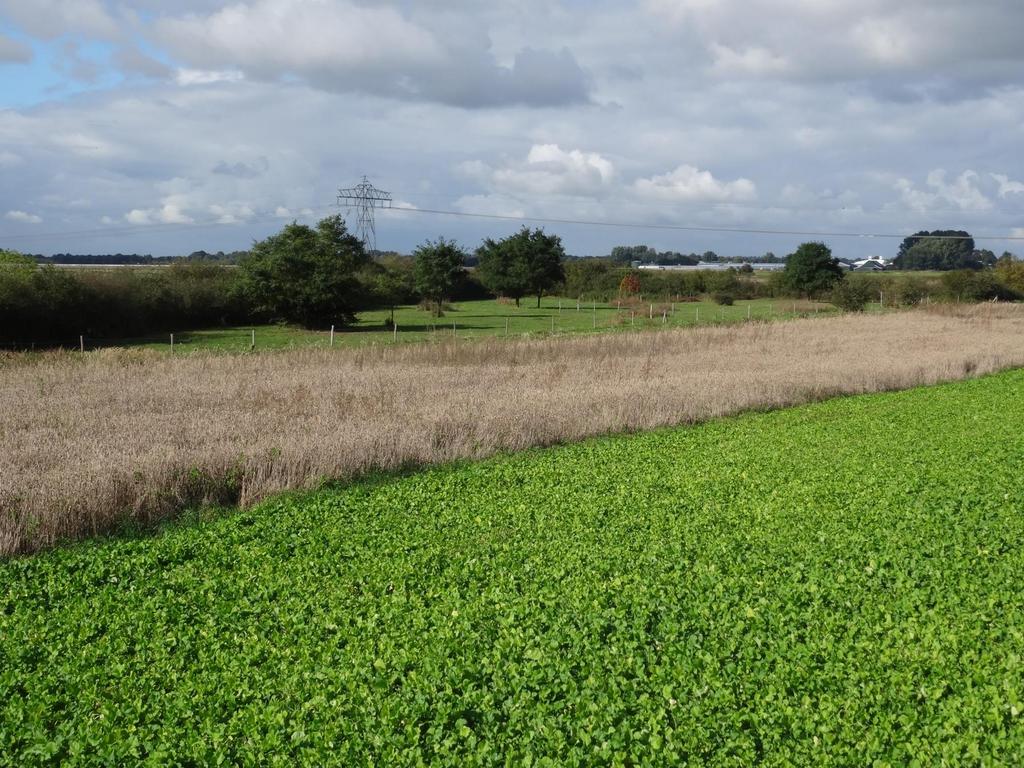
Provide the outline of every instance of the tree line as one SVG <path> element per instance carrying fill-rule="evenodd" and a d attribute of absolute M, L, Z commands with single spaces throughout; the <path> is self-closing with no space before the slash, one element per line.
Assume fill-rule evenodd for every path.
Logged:
<path fill-rule="evenodd" d="M 196 253 L 163 269 L 74 270 L 38 263 L 36 258 L 0 249 L 0 342 L 67 344 L 83 334 L 95 339 L 119 339 L 208 327 L 284 321 L 313 329 L 351 324 L 360 310 L 390 308 L 389 324 L 393 325 L 395 307 L 416 302 L 439 317 L 450 302 L 498 296 L 515 302 L 556 292 L 567 296 L 605 301 L 630 296 L 684 300 L 708 294 L 721 303 L 764 296 L 804 296 L 830 300 L 847 309 L 861 309 L 877 292 L 877 284 L 847 274 L 824 243 L 805 243 L 784 258 L 785 268 L 761 280 L 735 267 L 719 271 L 634 270 L 619 258 L 568 259 L 559 236 L 526 227 L 503 239 L 486 239 L 472 253 L 445 237 L 419 245 L 410 258 L 392 253 L 369 253 L 347 229 L 341 216 L 330 216 L 311 226 L 294 222 L 239 255 L 237 268 Z M 907 280 L 886 290 L 909 303 L 928 294 L 961 301 L 1024 296 L 1024 265 L 1006 253 L 1001 259 L 982 259 L 991 269 L 950 269 L 937 286 Z M 946 265 L 959 265 L 974 242 L 968 238 L 920 233 L 904 242 L 901 255 L 906 262 L 930 263 L 923 254 L 939 254 Z"/>

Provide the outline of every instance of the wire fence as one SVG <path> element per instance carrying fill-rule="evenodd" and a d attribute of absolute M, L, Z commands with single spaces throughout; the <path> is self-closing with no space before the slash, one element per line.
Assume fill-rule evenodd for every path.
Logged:
<path fill-rule="evenodd" d="M 623 301 L 606 303 L 569 300 L 544 308 L 552 313 L 543 319 L 501 315 L 486 317 L 424 318 L 406 325 L 398 324 L 312 331 L 262 326 L 168 332 L 129 337 L 108 337 L 85 334 L 61 338 L 0 341 L 0 350 L 14 352 L 53 350 L 75 350 L 83 352 L 116 347 L 153 347 L 173 352 L 177 350 L 214 349 L 241 351 L 271 348 L 352 346 L 353 338 L 359 338 L 359 343 L 395 343 L 453 338 L 471 339 L 487 337 L 574 334 L 599 331 L 634 330 L 805 317 L 835 311 L 832 306 L 811 302 L 783 300 L 758 304 L 712 305 L 682 301 Z"/>

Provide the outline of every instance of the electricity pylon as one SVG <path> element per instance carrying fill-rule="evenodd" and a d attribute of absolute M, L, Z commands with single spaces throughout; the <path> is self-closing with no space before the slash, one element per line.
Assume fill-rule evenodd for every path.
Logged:
<path fill-rule="evenodd" d="M 357 212 L 357 235 L 368 252 L 376 251 L 376 242 L 374 208 L 390 208 L 392 203 L 391 193 L 375 188 L 364 175 L 361 182 L 353 188 L 339 189 L 338 194 L 338 205 L 346 208 L 350 211 L 354 208 Z"/>

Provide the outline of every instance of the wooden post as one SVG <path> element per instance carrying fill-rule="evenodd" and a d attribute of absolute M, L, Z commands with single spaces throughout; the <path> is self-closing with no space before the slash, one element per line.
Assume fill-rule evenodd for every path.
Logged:
<path fill-rule="evenodd" d="M 558 312 L 560 316 L 562 312 L 562 303 L 561 299 L 559 299 L 558 306 Z"/>
<path fill-rule="evenodd" d="M 335 326 L 333 324 L 330 329 L 330 346 L 333 347 L 334 341 L 335 330 Z"/>
<path fill-rule="evenodd" d="M 631 327 L 635 327 L 635 311 L 631 309 Z"/>
<path fill-rule="evenodd" d="M 453 337 L 456 337 L 457 333 L 457 329 L 456 322 L 453 318 Z"/>
<path fill-rule="evenodd" d="M 663 310 L 663 326 L 667 321 L 667 310 Z"/>
<path fill-rule="evenodd" d="M 397 324 L 398 323 L 394 323 L 393 326 L 393 342 L 397 342 L 398 329 Z"/>
<path fill-rule="evenodd" d="M 252 329 L 251 334 L 251 350 L 254 350 L 255 348 L 256 341 L 255 336 L 255 329 Z"/>
<path fill-rule="evenodd" d="M 597 327 L 597 317 L 596 310 L 593 314 L 593 328 L 596 329 Z"/>
<path fill-rule="evenodd" d="M 698 323 L 699 323 L 699 307 L 696 308 L 695 322 Z"/>
<path fill-rule="evenodd" d="M 653 320 L 653 303 L 651 303 L 650 306 L 649 315 L 649 319 Z"/>
<path fill-rule="evenodd" d="M 84 353 L 84 336 L 80 334 L 80 352 Z"/>
<path fill-rule="evenodd" d="M 170 335 L 170 349 L 173 354 L 174 348 L 174 335 L 172 332 Z"/>
<path fill-rule="evenodd" d="M 751 307 L 749 303 L 747 306 L 747 320 L 749 321 L 751 318 Z"/>

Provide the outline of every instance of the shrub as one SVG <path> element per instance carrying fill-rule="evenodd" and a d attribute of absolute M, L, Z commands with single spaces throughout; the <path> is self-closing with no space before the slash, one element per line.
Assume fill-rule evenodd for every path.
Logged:
<path fill-rule="evenodd" d="M 734 298 L 732 294 L 723 292 L 716 292 L 712 294 L 712 300 L 717 304 L 723 306 L 732 306 L 734 303 Z"/>
<path fill-rule="evenodd" d="M 832 290 L 831 303 L 843 310 L 849 312 L 863 312 L 870 300 L 872 293 L 870 286 L 865 281 L 843 280 Z"/>

